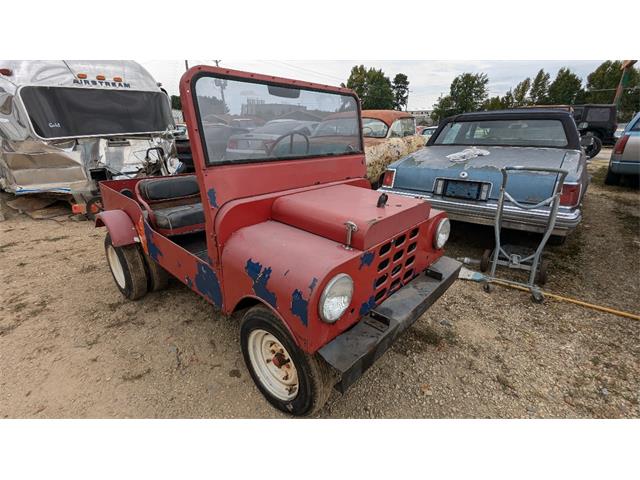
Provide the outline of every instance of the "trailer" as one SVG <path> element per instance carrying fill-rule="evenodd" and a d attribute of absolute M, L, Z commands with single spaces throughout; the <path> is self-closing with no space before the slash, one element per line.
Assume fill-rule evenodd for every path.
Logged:
<path fill-rule="evenodd" d="M 134 61 L 82 61 L 56 60 L 38 61 L 0 61 L 0 188 L 16 195 L 56 196 L 69 201 L 77 213 L 100 208 L 98 183 L 104 180 L 170 174 L 180 166 L 174 152 L 173 131 L 175 127 L 168 97 L 148 71 Z"/>

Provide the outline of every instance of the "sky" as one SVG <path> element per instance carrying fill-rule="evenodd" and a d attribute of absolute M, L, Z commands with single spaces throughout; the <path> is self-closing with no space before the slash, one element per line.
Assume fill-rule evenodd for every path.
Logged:
<path fill-rule="evenodd" d="M 568 67 L 586 82 L 586 78 L 603 60 L 571 60 L 563 61 L 553 60 L 499 61 L 465 60 L 447 61 L 404 61 L 341 60 L 337 61 L 325 60 L 224 60 L 219 61 L 221 67 L 302 80 L 323 84 L 336 85 L 346 81 L 353 66 L 361 63 L 368 67 L 381 68 L 391 80 L 398 73 L 404 73 L 409 77 L 410 87 L 408 110 L 430 110 L 440 95 L 448 93 L 451 81 L 458 75 L 465 72 L 476 73 L 486 73 L 489 78 L 489 96 L 503 95 L 526 77 L 534 77 L 540 68 L 551 74 L 552 81 L 560 67 Z M 178 95 L 178 82 L 185 69 L 185 60 L 139 60 L 171 95 Z M 189 66 L 201 64 L 215 65 L 213 60 L 188 60 Z"/>

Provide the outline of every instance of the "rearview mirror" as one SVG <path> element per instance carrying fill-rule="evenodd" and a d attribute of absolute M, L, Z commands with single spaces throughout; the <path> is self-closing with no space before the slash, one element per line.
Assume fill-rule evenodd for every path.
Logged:
<path fill-rule="evenodd" d="M 268 91 L 270 95 L 286 98 L 296 99 L 300 97 L 300 90 L 298 89 L 268 85 Z"/>

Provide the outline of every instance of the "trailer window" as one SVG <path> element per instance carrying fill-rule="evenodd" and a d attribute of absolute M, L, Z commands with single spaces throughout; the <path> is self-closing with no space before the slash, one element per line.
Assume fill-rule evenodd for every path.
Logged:
<path fill-rule="evenodd" d="M 289 85 L 273 84 L 252 80 L 224 78 L 204 75 L 196 79 L 193 91 L 201 124 L 201 135 L 205 146 L 206 160 L 209 165 L 232 163 L 259 162 L 274 160 L 351 154 L 362 152 L 360 119 L 356 97 L 335 92 L 315 90 Z M 254 120 L 258 127 L 253 129 L 237 128 L 239 118 Z"/>
<path fill-rule="evenodd" d="M 173 128 L 173 121 L 167 96 L 161 92 L 60 87 L 26 86 L 19 90 L 35 134 L 42 138 L 48 139 L 152 133 L 162 132 L 169 128 Z"/>

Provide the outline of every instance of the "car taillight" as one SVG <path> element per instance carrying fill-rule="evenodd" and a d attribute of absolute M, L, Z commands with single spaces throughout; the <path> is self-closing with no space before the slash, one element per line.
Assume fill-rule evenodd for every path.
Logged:
<path fill-rule="evenodd" d="M 236 140 L 230 140 L 229 139 L 227 148 L 233 149 L 237 149 L 238 147 L 238 141 Z"/>
<path fill-rule="evenodd" d="M 395 170 L 386 170 L 384 174 L 382 182 L 382 186 L 392 188 L 395 180 Z"/>
<path fill-rule="evenodd" d="M 577 206 L 579 202 L 581 189 L 581 185 L 577 184 L 563 184 L 560 200 L 560 204 L 564 206 Z"/>
<path fill-rule="evenodd" d="M 630 136 L 628 134 L 623 136 L 616 142 L 614 149 L 614 153 L 619 155 L 624 153 L 625 148 Z"/>

